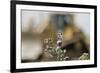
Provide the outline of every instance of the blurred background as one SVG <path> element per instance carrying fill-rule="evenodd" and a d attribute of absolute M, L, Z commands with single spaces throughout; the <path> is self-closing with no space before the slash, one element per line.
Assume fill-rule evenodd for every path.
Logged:
<path fill-rule="evenodd" d="M 81 13 L 63 12 L 56 12 L 38 11 L 26 10 L 22 10 L 21 13 L 22 30 L 21 34 L 22 34 L 22 52 L 22 62 L 32 62 L 49 61 L 53 61 L 76 60 L 88 60 L 90 57 L 89 53 L 90 51 L 89 44 L 90 46 L 90 14 L 88 13 Z M 61 32 L 63 37 L 61 48 L 60 49 L 62 50 L 56 51 L 57 43 L 57 32 Z M 61 55 L 63 56 L 60 56 Z"/>

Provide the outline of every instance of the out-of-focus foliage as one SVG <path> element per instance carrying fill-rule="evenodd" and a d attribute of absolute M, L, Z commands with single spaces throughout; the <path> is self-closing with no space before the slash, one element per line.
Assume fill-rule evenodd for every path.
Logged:
<path fill-rule="evenodd" d="M 89 54 L 87 53 L 83 53 L 79 58 L 79 60 L 88 60 L 89 58 Z"/>

